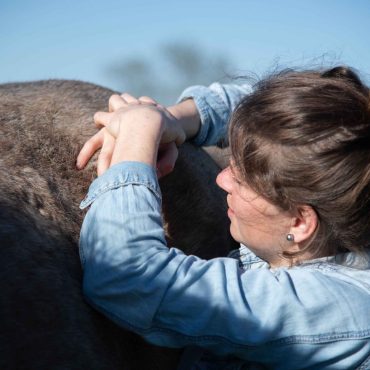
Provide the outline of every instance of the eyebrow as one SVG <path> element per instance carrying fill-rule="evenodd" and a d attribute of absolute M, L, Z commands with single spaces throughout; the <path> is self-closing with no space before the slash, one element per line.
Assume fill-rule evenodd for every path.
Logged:
<path fill-rule="evenodd" d="M 234 160 L 230 159 L 229 165 L 231 173 L 232 173 L 232 178 L 239 184 L 243 184 L 243 181 L 239 179 L 240 178 L 236 175 L 235 170 L 235 164 L 234 166 L 233 161 Z"/>

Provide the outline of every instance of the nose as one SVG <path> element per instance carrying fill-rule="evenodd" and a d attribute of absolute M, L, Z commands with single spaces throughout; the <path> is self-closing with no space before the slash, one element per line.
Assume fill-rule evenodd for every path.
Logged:
<path fill-rule="evenodd" d="M 233 180 L 231 172 L 230 166 L 228 166 L 219 173 L 216 179 L 216 182 L 218 186 L 228 193 L 231 193 L 232 190 Z"/>

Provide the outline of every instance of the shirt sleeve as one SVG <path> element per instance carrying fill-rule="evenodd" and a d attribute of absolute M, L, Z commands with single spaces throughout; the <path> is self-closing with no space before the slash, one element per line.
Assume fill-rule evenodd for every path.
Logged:
<path fill-rule="evenodd" d="M 240 324 L 235 324 L 240 320 L 248 329 L 248 333 L 258 336 L 259 324 L 244 294 L 241 277 L 242 273 L 237 260 L 232 258 L 217 258 L 207 261 L 191 255 L 186 255 L 177 248 L 167 248 L 161 217 L 161 195 L 154 169 L 146 164 L 135 162 L 123 162 L 112 167 L 92 183 L 87 196 L 81 204 L 81 208 L 91 205 L 84 220 L 80 237 L 80 256 L 84 270 L 83 281 L 83 291 L 86 298 L 93 306 L 121 326 L 141 335 L 154 344 L 170 347 L 182 347 L 188 345 L 201 345 L 209 349 L 227 342 L 237 345 L 245 344 L 246 332 L 239 330 Z M 230 352 L 230 345 L 225 350 Z M 270 280 L 274 280 L 271 274 Z"/>
<path fill-rule="evenodd" d="M 238 260 L 231 258 L 216 258 L 208 261 L 184 253 L 175 248 L 167 248 L 161 218 L 161 196 L 154 169 L 146 164 L 135 162 L 123 162 L 112 167 L 91 184 L 87 198 L 81 203 L 81 208 L 91 205 L 83 223 L 80 240 L 80 254 L 83 267 L 83 291 L 86 298 L 93 306 L 119 325 L 139 334 L 154 344 L 170 347 L 183 347 L 189 345 L 197 345 L 222 355 L 232 355 L 248 360 L 255 358 L 278 361 L 285 361 L 291 351 L 290 340 L 302 339 L 302 350 L 309 358 L 315 350 L 315 346 L 305 347 L 305 341 L 321 340 L 317 333 L 330 333 L 333 329 L 333 308 L 343 305 L 342 294 L 338 294 L 338 287 L 322 275 L 296 269 L 289 269 L 274 273 L 270 269 L 243 270 L 239 267 Z M 356 303 L 357 312 L 367 319 L 368 305 L 360 306 Z M 356 316 L 345 319 L 351 324 Z M 272 355 L 266 358 L 266 352 Z M 344 287 L 343 292 L 350 290 Z"/>
<path fill-rule="evenodd" d="M 217 144 L 220 140 L 225 138 L 227 133 L 227 127 L 231 114 L 243 97 L 252 92 L 251 85 L 247 84 L 242 85 L 213 83 L 209 87 L 201 86 L 193 86 L 185 89 L 178 99 L 178 102 L 191 98 L 194 100 L 200 115 L 201 121 L 201 125 L 200 130 L 197 135 L 193 140 L 194 144 L 198 146 L 207 146 Z"/>

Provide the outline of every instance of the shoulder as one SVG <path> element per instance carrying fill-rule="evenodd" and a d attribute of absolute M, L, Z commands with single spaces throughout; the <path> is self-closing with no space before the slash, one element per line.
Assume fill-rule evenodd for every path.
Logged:
<path fill-rule="evenodd" d="M 362 333 L 368 336 L 370 335 L 370 323 L 368 317 L 368 308 L 370 304 L 370 269 L 363 270 L 351 268 L 328 262 L 321 262 L 290 269 L 280 269 L 273 274 L 277 280 L 284 286 L 287 293 L 296 297 L 295 302 L 301 304 L 304 308 L 302 314 L 308 322 L 307 331 L 312 334 L 337 332 L 343 334 L 351 332 Z"/>
<path fill-rule="evenodd" d="M 268 319 L 270 323 L 274 322 L 275 334 L 270 333 L 270 339 L 298 337 L 320 342 L 324 337 L 326 341 L 335 332 L 335 337 L 340 336 L 346 337 L 350 334 L 370 337 L 370 323 L 368 317 L 370 302 L 370 270 L 363 270 L 350 273 L 341 269 L 336 269 L 329 264 L 321 264 L 302 267 L 288 268 L 281 268 L 274 270 L 261 269 L 244 271 L 241 277 L 245 299 L 250 306 L 259 307 L 255 312 L 256 317 Z"/>

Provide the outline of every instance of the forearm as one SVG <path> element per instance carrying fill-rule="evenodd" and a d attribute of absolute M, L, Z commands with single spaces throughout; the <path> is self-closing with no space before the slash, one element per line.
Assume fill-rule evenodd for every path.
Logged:
<path fill-rule="evenodd" d="M 102 310 L 113 320 L 126 327 L 135 326 L 136 330 L 145 329 L 152 325 L 152 320 L 161 299 L 160 287 L 155 284 L 154 276 L 161 280 L 158 265 L 165 264 L 168 257 L 165 239 L 161 221 L 160 206 L 160 192 L 153 169 L 141 163 L 124 162 L 109 169 L 105 174 L 94 181 L 89 190 L 89 194 L 80 207 L 85 207 L 93 203 L 84 220 L 81 231 L 80 244 L 80 253 L 84 271 L 83 289 L 90 302 L 97 308 Z M 159 250 L 165 253 L 158 254 Z"/>
<path fill-rule="evenodd" d="M 225 138 L 227 134 L 227 125 L 233 111 L 243 97 L 251 92 L 251 85 L 223 85 L 218 83 L 214 83 L 208 87 L 204 86 L 193 86 L 185 89 L 178 100 L 180 102 L 171 108 L 177 107 L 183 110 L 183 118 L 188 122 L 184 124 L 190 126 L 185 129 L 189 132 L 189 135 L 195 145 L 204 146 L 215 145 L 220 140 Z"/>
<path fill-rule="evenodd" d="M 128 161 L 141 162 L 156 168 L 157 154 L 159 145 L 164 128 L 164 124 L 161 113 L 154 110 L 149 111 L 141 110 L 132 110 L 124 115 L 120 123 L 116 138 L 111 164 L 111 166 L 123 161 Z"/>
<path fill-rule="evenodd" d="M 172 114 L 176 117 L 180 125 L 184 131 L 186 135 L 186 139 L 189 140 L 196 136 L 200 128 L 201 122 L 199 113 L 195 103 L 193 99 L 187 99 L 177 104 L 167 108 L 170 112 Z"/>

